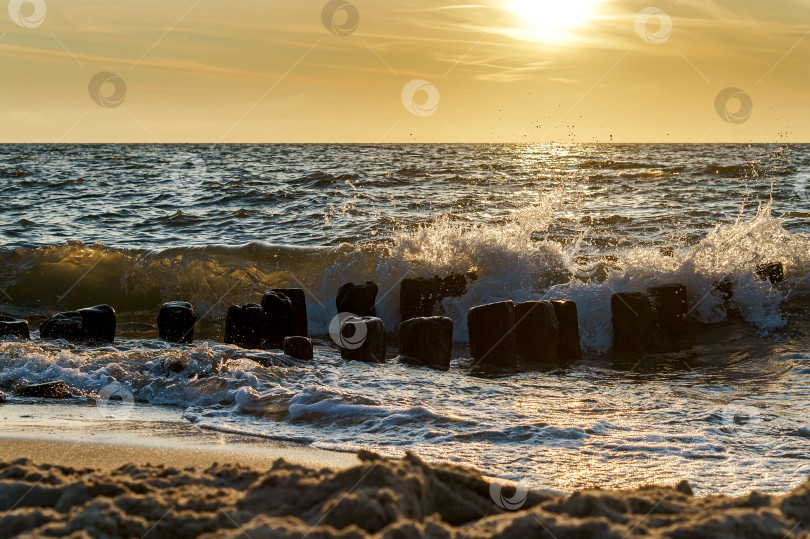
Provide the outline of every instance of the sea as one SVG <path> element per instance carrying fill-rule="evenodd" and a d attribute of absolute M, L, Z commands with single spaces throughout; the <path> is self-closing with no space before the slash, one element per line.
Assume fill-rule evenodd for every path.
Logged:
<path fill-rule="evenodd" d="M 19 384 L 64 380 L 81 407 L 117 392 L 123 404 L 104 410 L 110 420 L 125 421 L 140 408 L 173 407 L 197 427 L 341 451 L 371 450 L 394 457 L 410 450 L 430 462 L 454 462 L 533 488 L 565 492 L 587 487 L 624 488 L 689 479 L 698 495 L 788 491 L 810 476 L 810 146 L 783 144 L 739 145 L 522 144 L 282 145 L 0 144 L 0 313 L 30 320 L 32 341 L 0 340 L 0 386 L 12 406 L 33 402 L 14 393 Z M 378 314 L 393 335 L 399 321 L 399 285 L 402 279 L 471 272 L 478 276 L 462 297 L 444 299 L 439 310 L 454 321 L 454 358 L 447 372 L 398 363 L 393 345 L 384 365 L 343 361 L 329 331 L 338 288 L 345 283 L 378 282 Z M 568 363 L 508 370 L 480 370 L 468 356 L 466 314 L 471 307 L 491 301 L 566 298 L 577 302 L 584 358 Z M 672 282 L 687 285 L 691 319 L 704 323 L 708 337 L 681 351 L 627 357 L 612 353 L 610 296 Z M 258 302 L 266 289 L 286 287 L 306 290 L 309 332 L 315 344 L 315 361 L 297 361 L 277 351 L 246 350 L 221 342 L 228 305 Z M 83 345 L 37 339 L 39 323 L 51 314 L 104 303 L 116 308 L 119 329 L 113 345 Z M 200 319 L 192 346 L 158 341 L 155 318 L 163 301 L 191 301 Z M 782 262 L 786 280 L 774 285 L 755 276 L 758 264 Z M 726 304 L 714 285 L 725 278 L 733 282 L 733 300 Z"/>

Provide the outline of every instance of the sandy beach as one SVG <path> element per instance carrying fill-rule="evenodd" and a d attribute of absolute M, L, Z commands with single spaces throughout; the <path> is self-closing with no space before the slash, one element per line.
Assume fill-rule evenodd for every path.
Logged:
<path fill-rule="evenodd" d="M 565 497 L 492 486 L 475 470 L 446 465 L 431 466 L 410 453 L 401 460 L 387 460 L 367 451 L 360 454 L 360 465 L 340 470 L 315 469 L 280 459 L 266 466 L 258 463 L 261 459 L 246 459 L 249 465 L 234 462 L 234 452 L 214 452 L 221 464 L 208 464 L 205 456 L 195 452 L 129 447 L 117 454 L 121 447 L 91 444 L 80 447 L 88 464 L 77 466 L 49 464 L 47 457 L 65 446 L 17 439 L 10 448 L 18 454 L 42 455 L 44 459 L 12 459 L 0 457 L 0 521 L 7 536 L 133 537 L 290 537 L 392 538 L 577 537 L 621 538 L 630 536 L 661 537 L 810 538 L 810 481 L 784 497 L 756 493 L 740 498 L 714 497 L 694 498 L 688 482 L 628 491 L 587 490 Z M 135 463 L 152 463 L 117 466 L 123 457 Z"/>

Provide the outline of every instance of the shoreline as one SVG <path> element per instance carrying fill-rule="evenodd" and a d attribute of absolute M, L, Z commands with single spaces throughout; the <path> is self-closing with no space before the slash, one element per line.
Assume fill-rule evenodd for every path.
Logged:
<path fill-rule="evenodd" d="M 270 467 L 275 460 L 282 458 L 300 465 L 320 468 L 345 469 L 358 463 L 356 455 L 259 437 L 219 432 L 200 428 L 182 417 L 183 411 L 177 408 L 141 405 L 130 411 L 131 417 L 124 419 L 104 419 L 95 405 L 48 403 L 44 404 L 5 404 L 0 407 L 0 460 L 12 461 L 21 458 L 44 461 L 57 465 L 80 467 L 91 466 L 109 470 L 129 464 L 159 464 L 184 467 L 190 463 L 197 467 L 218 464 L 241 464 L 259 467 Z"/>
<path fill-rule="evenodd" d="M 501 537 L 680 537 L 764 537 L 805 539 L 810 536 L 810 479 L 783 495 L 754 491 L 741 496 L 712 495 L 697 497 L 687 480 L 670 484 L 607 490 L 589 487 L 568 494 L 533 490 L 485 476 L 481 471 L 448 463 L 430 463 L 409 452 L 402 458 L 386 458 L 372 452 L 342 453 L 259 437 L 205 430 L 183 418 L 182 409 L 155 405 L 105 409 L 105 416 L 92 400 L 82 403 L 10 403 L 0 406 L 0 521 L 7 535 L 69 535 L 79 532 L 95 537 L 235 537 L 389 539 L 426 536 L 451 539 Z"/>

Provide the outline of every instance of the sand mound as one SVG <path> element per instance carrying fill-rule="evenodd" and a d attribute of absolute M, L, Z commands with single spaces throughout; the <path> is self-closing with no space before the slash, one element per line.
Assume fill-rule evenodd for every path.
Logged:
<path fill-rule="evenodd" d="M 631 491 L 584 491 L 565 497 L 529 492 L 519 511 L 509 512 L 494 504 L 489 485 L 477 471 L 448 465 L 428 465 L 411 454 L 400 460 L 383 459 L 373 453 L 361 453 L 362 465 L 338 472 L 310 469 L 278 460 L 267 473 L 241 466 L 214 466 L 203 471 L 152 466 L 124 466 L 112 472 L 35 464 L 25 459 L 0 465 L 0 527 L 3 536 L 140 537 L 313 538 L 477 538 L 492 537 L 621 538 L 629 536 L 663 537 L 810 538 L 810 481 L 784 497 L 755 493 L 743 498 L 715 497 L 696 499 L 686 481 L 674 487 L 647 487 Z M 501 494 L 509 499 L 516 491 L 505 486 Z"/>

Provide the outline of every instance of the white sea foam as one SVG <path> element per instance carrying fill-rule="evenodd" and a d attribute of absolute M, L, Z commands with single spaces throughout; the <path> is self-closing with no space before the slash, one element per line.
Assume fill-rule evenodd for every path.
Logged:
<path fill-rule="evenodd" d="M 380 283 L 382 300 L 378 312 L 392 331 L 398 322 L 398 283 L 404 277 L 429 277 L 473 270 L 479 275 L 462 297 L 445 299 L 441 305 L 454 322 L 456 341 L 466 341 L 466 312 L 473 306 L 494 301 L 562 298 L 577 301 L 584 347 L 597 352 L 607 351 L 611 345 L 610 296 L 617 291 L 644 291 L 651 286 L 680 282 L 687 286 L 692 316 L 704 323 L 722 322 L 728 314 L 722 300 L 714 290 L 717 283 L 727 278 L 733 282 L 734 302 L 748 321 L 764 333 L 780 329 L 786 324 L 779 310 L 785 295 L 805 295 L 810 289 L 805 279 L 810 269 L 810 240 L 802 234 L 789 234 L 772 215 L 770 205 L 763 205 L 748 219 L 741 216 L 732 225 L 719 225 L 696 245 L 681 244 L 673 247 L 673 256 L 666 256 L 656 247 L 638 247 L 614 252 L 615 259 L 591 261 L 592 278 L 586 278 L 575 260 L 578 244 L 574 242 L 565 247 L 557 242 L 539 239 L 553 221 L 558 198 L 555 194 L 538 207 L 515 213 L 511 219 L 501 225 L 473 225 L 445 219 L 402 233 L 384 255 L 379 257 L 375 268 L 359 276 L 355 267 L 342 275 L 343 280 L 375 280 Z M 788 280 L 777 289 L 754 275 L 757 264 L 783 262 Z M 324 326 L 331 311 L 323 308 L 311 323 L 317 329 Z M 320 291 L 325 296 L 329 291 L 325 288 Z"/>

